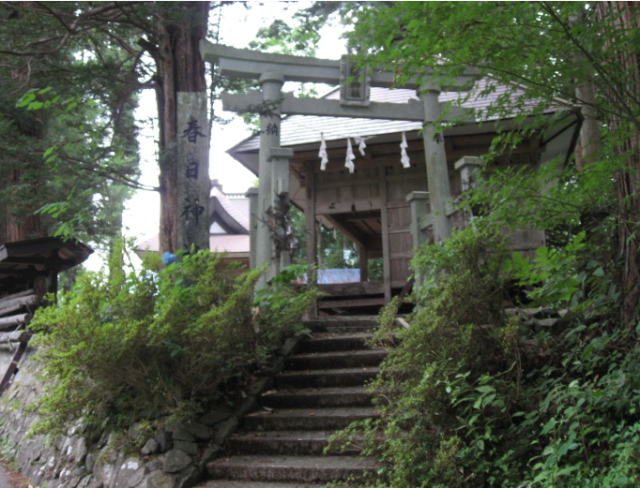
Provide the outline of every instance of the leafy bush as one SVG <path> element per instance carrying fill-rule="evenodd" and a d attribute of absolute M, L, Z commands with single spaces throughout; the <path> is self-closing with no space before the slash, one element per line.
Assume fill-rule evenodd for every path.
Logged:
<path fill-rule="evenodd" d="M 635 338 L 640 331 L 621 327 L 615 320 L 619 293 L 612 283 L 611 264 L 596 261 L 581 232 L 564 245 L 540 249 L 532 262 L 516 253 L 510 256 L 498 227 L 478 219 L 475 226 L 458 233 L 441 246 L 424 246 L 417 251 L 412 266 L 425 279 L 413 295 L 418 309 L 408 319 L 412 328 L 397 332 L 399 341 L 382 365 L 382 373 L 371 386 L 379 406 L 380 418 L 351 426 L 333 440 L 334 448 L 350 443 L 364 444 L 364 454 L 377 456 L 383 466 L 370 481 L 370 486 L 411 487 L 553 487 L 557 488 L 637 486 L 640 476 L 640 435 L 640 346 Z M 569 309 L 566 317 L 549 330 L 537 332 L 502 311 L 506 283 L 537 284 L 529 294 L 532 304 Z M 379 341 L 388 340 L 389 328 L 385 325 L 376 333 Z M 387 324 L 390 310 L 381 314 Z"/>
<path fill-rule="evenodd" d="M 81 416 L 137 417 L 168 413 L 178 416 L 187 416 L 196 412 L 204 405 L 218 400 L 222 383 L 239 375 L 248 368 L 264 360 L 281 339 L 294 332 L 305 310 L 315 298 L 314 289 L 298 295 L 282 282 L 261 304 L 264 309 L 277 301 L 280 321 L 272 322 L 268 313 L 259 325 L 255 323 L 254 286 L 262 270 L 250 270 L 239 274 L 222 261 L 220 255 L 202 252 L 183 256 L 181 260 L 160 270 L 159 262 L 148 264 L 141 272 L 132 272 L 125 276 L 120 267 L 113 267 L 110 280 L 102 273 L 88 272 L 79 277 L 76 290 L 61 297 L 60 305 L 39 310 L 30 327 L 39 333 L 35 339 L 45 376 L 51 380 L 49 390 L 39 405 L 43 418 L 38 430 L 52 432 Z"/>

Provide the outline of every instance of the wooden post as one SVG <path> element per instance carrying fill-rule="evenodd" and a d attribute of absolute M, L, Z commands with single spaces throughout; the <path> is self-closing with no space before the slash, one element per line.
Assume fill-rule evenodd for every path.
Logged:
<path fill-rule="evenodd" d="M 411 220 L 410 229 L 412 237 L 412 243 L 414 249 L 418 247 L 427 241 L 427 231 L 420 229 L 420 219 L 428 213 L 427 208 L 429 200 L 429 192 L 414 191 L 406 196 L 406 201 L 410 203 Z"/>
<path fill-rule="evenodd" d="M 452 227 L 451 219 L 446 214 L 446 202 L 451 199 L 450 186 L 444 140 L 444 136 L 432 123 L 439 120 L 441 116 L 441 107 L 438 101 L 439 89 L 429 88 L 420 94 L 424 107 L 424 118 L 423 137 L 429 194 L 434 225 L 434 236 L 436 244 L 451 237 Z"/>
<path fill-rule="evenodd" d="M 289 161 L 293 154 L 293 150 L 289 148 L 283 148 L 275 147 L 270 149 L 267 159 L 271 166 L 271 184 L 273 191 L 273 198 L 279 200 L 278 202 L 274 201 L 280 208 L 276 208 L 272 205 L 273 210 L 271 224 L 279 240 L 284 244 L 288 244 L 287 239 L 290 237 L 291 231 L 290 227 L 286 228 L 283 226 L 288 222 L 290 201 L 289 192 Z M 287 249 L 274 249 L 275 259 L 276 274 L 283 268 L 291 264 L 291 250 L 287 245 Z M 287 215 L 283 215 L 280 219 L 274 218 L 277 211 L 285 211 Z"/>
<path fill-rule="evenodd" d="M 256 233 L 258 221 L 257 222 L 258 212 L 257 208 L 258 206 L 258 188 L 249 188 L 245 195 L 249 199 L 250 221 L 250 268 L 253 269 L 256 267 L 256 247 L 257 237 Z"/>
<path fill-rule="evenodd" d="M 177 226 L 178 249 L 189 252 L 194 245 L 197 251 L 203 249 L 209 250 L 209 203 L 210 187 L 208 158 L 209 148 L 208 125 L 206 107 L 206 92 L 178 92 L 178 105 L 177 112 L 179 135 L 177 144 L 178 200 L 179 214 Z"/>
<path fill-rule="evenodd" d="M 307 273 L 307 282 L 309 286 L 313 286 L 317 285 L 317 255 L 316 232 L 315 205 L 315 177 L 312 163 L 307 163 L 305 176 L 306 180 L 306 205 L 305 212 L 306 234 L 306 245 Z M 317 303 L 308 314 L 312 318 L 317 317 Z"/>
<path fill-rule="evenodd" d="M 362 246 L 358 246 L 359 258 L 360 280 L 362 282 L 368 281 L 368 257 L 366 248 Z"/>
<path fill-rule="evenodd" d="M 382 165 L 379 169 L 380 173 L 379 178 L 381 205 L 382 248 L 383 254 L 383 279 L 385 303 L 389 303 L 391 299 L 391 277 L 390 254 L 389 229 L 387 201 L 386 167 Z"/>
<path fill-rule="evenodd" d="M 309 267 L 308 272 L 308 284 L 317 284 L 316 268 L 317 266 L 317 253 L 315 211 L 315 176 L 309 162 L 305 177 L 306 179 L 306 206 L 305 210 L 306 230 L 306 256 Z"/>

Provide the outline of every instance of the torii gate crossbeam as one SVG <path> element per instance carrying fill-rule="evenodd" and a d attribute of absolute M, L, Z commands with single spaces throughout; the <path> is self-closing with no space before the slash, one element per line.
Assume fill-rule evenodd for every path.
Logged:
<path fill-rule="evenodd" d="M 205 40 L 201 42 L 200 48 L 204 61 L 217 65 L 221 75 L 246 79 L 259 79 L 262 91 L 241 95 L 222 94 L 224 110 L 243 112 L 258 111 L 262 106 L 259 163 L 260 184 L 257 208 L 258 216 L 256 265 L 269 264 L 265 282 L 278 272 L 280 265 L 286 264 L 280 256 L 276 256 L 267 221 L 275 205 L 274 198 L 288 196 L 288 179 L 281 174 L 288 169 L 288 160 L 291 155 L 280 149 L 280 114 L 287 114 L 420 121 L 424 124 L 423 136 L 429 193 L 436 241 L 442 241 L 451 235 L 452 224 L 446 212 L 446 203 L 451 197 L 444 142 L 433 122 L 442 120 L 443 108 L 437 99 L 441 90 L 458 90 L 477 78 L 477 73 L 470 69 L 453 81 L 434 78 L 424 81 L 413 78 L 402 87 L 417 90 L 420 101 L 404 104 L 380 103 L 348 104 L 335 100 L 297 98 L 290 94 L 282 94 L 281 88 L 284 81 L 311 82 L 339 85 L 345 80 L 342 61 L 266 53 L 217 45 Z M 370 85 L 389 88 L 395 86 L 395 76 L 391 71 L 371 71 L 366 74 Z M 459 119 L 465 112 L 452 107 L 444 120 Z"/>

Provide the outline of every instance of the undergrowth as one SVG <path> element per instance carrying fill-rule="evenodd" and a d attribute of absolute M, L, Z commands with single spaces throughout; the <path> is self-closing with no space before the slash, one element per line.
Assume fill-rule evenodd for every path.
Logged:
<path fill-rule="evenodd" d="M 581 233 L 558 249 L 540 248 L 533 260 L 507 252 L 503 235 L 478 221 L 476 225 L 456 234 L 443 245 L 419 248 L 412 264 L 425 279 L 413 295 L 417 310 L 408 318 L 410 329 L 397 331 L 397 341 L 381 368 L 381 374 L 370 386 L 378 405 L 378 418 L 356 423 L 334 437 L 330 450 L 359 446 L 363 454 L 378 457 L 382 467 L 365 480 L 368 486 L 381 487 L 606 487 L 637 486 L 640 476 L 640 348 L 636 342 L 637 331 L 617 326 L 613 319 L 617 294 L 606 266 L 594 261 Z M 515 283 L 524 286 L 536 284 L 529 294 L 530 304 L 567 309 L 566 317 L 549 330 L 537 331 L 504 311 L 505 290 Z M 396 302 L 384 311 L 376 339 L 388 345 Z"/>
<path fill-rule="evenodd" d="M 110 278 L 104 272 L 87 272 L 80 276 L 75 290 L 59 298 L 60 305 L 40 309 L 31 324 L 31 330 L 39 332 L 35 339 L 48 388 L 37 406 L 42 417 L 33 432 L 57 433 L 79 417 L 129 424 L 133 420 L 167 414 L 176 417 L 188 417 L 219 401 L 227 382 L 233 382 L 266 359 L 282 340 L 300 329 L 303 312 L 315 301 L 315 289 L 293 290 L 288 279 L 295 271 L 289 270 L 261 293 L 259 303 L 254 303 L 254 285 L 263 270 L 257 269 L 240 272 L 222 261 L 222 256 L 212 253 L 200 252 L 193 255 L 185 255 L 177 262 L 162 268 L 158 260 L 146 264 L 142 271 L 125 274 L 120 266 L 113 266 Z"/>

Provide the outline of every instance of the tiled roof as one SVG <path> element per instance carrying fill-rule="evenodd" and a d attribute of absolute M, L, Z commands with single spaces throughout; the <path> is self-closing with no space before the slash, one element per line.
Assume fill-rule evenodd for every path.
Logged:
<path fill-rule="evenodd" d="M 287 147 L 316 142 L 320 140 L 320 133 L 323 133 L 326 141 L 339 140 L 349 136 L 374 136 L 384 134 L 415 131 L 422 128 L 422 122 L 357 118 L 292 115 L 283 118 L 281 126 L 281 146 Z M 370 98 L 372 102 L 397 103 L 406 103 L 410 99 L 418 99 L 415 90 L 405 89 L 389 89 L 377 87 L 371 87 Z M 507 91 L 505 87 L 498 87 L 494 92 L 488 95 L 471 99 L 460 105 L 465 108 L 471 108 L 481 111 L 485 109 Z M 259 149 L 259 136 L 253 135 L 234 146 L 228 152 L 232 154 L 250 151 L 255 151 Z M 439 98 L 440 102 L 446 102 L 456 100 L 461 94 L 454 92 L 441 92 Z M 332 99 L 339 99 L 339 89 L 336 88 L 323 98 Z M 480 90 L 485 87 L 486 83 L 481 80 L 477 83 Z M 495 120 L 499 117 L 490 117 L 484 120 Z"/>
<path fill-rule="evenodd" d="M 248 231 L 250 226 L 249 220 L 248 199 L 229 199 L 218 187 L 213 187 L 211 191 L 211 197 L 216 198 L 227 213 L 237 222 Z"/>

